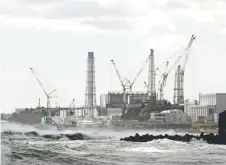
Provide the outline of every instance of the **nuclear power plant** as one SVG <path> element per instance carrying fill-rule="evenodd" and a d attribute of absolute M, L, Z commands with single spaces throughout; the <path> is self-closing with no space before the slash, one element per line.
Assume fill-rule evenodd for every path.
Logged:
<path fill-rule="evenodd" d="M 115 71 L 121 88 L 117 91 L 106 91 L 106 93 L 100 95 L 100 100 L 99 107 L 96 98 L 95 61 L 94 52 L 88 52 L 86 76 L 85 93 L 84 106 L 80 107 L 75 107 L 75 100 L 74 98 L 69 107 L 50 107 L 50 104 L 55 96 L 56 89 L 51 91 L 47 91 L 33 68 L 31 68 L 32 73 L 36 78 L 39 85 L 42 89 L 47 98 L 47 107 L 41 107 L 40 100 L 37 108 L 20 110 L 21 112 L 14 113 L 10 119 L 13 121 L 20 121 L 22 122 L 26 120 L 26 124 L 32 123 L 32 121 L 39 122 L 40 119 L 44 119 L 44 123 L 49 123 L 58 125 L 63 118 L 64 125 L 71 126 L 84 122 L 85 119 L 92 119 L 93 122 L 86 120 L 86 123 L 98 123 L 100 118 L 102 124 L 109 120 L 112 125 L 128 125 L 128 121 L 130 121 L 134 124 L 138 121 L 146 121 L 145 127 L 149 128 L 158 127 L 184 127 L 182 128 L 191 126 L 191 123 L 199 122 L 204 123 L 217 123 L 219 113 L 226 109 L 226 94 L 222 93 L 212 94 L 200 94 L 200 100 L 191 101 L 187 99 L 185 101 L 184 90 L 185 75 L 186 65 L 187 65 L 192 45 L 196 37 L 192 35 L 187 45 L 181 53 L 174 55 L 175 59 L 173 61 L 171 56 L 164 64 L 165 68 L 157 67 L 155 65 L 155 58 L 158 58 L 155 53 L 154 49 L 150 49 L 143 64 L 132 81 L 122 77 L 117 67 L 116 63 L 113 59 L 109 61 Z M 148 70 L 147 81 L 143 79 L 146 90 L 142 91 L 134 91 L 134 85 L 147 64 L 148 66 Z M 174 87 L 172 91 L 173 104 L 165 96 L 165 89 L 167 85 L 168 78 L 171 74 L 175 70 L 174 79 Z M 156 73 L 161 74 L 158 83 L 156 83 Z M 34 112 L 38 114 L 38 117 L 34 117 Z"/>

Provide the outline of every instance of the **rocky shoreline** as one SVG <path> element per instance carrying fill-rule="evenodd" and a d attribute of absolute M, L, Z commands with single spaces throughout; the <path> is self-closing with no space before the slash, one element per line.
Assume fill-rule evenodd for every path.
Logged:
<path fill-rule="evenodd" d="M 203 132 L 198 136 L 197 134 L 197 136 L 189 134 L 185 134 L 184 136 L 178 135 L 166 135 L 168 134 L 162 135 L 158 135 L 156 136 L 147 134 L 140 136 L 137 132 L 135 136 L 131 136 L 123 138 L 122 138 L 119 140 L 138 142 L 144 142 L 161 139 L 167 139 L 172 140 L 185 142 L 189 142 L 193 139 L 206 141 L 207 143 L 212 144 L 219 144 L 226 145 L 226 110 L 219 114 L 218 131 L 218 135 L 216 135 L 212 133 L 208 134 L 204 134 Z"/>
<path fill-rule="evenodd" d="M 135 136 L 131 136 L 119 139 L 125 141 L 142 142 L 146 142 L 154 140 L 162 139 L 166 139 L 178 141 L 185 142 L 189 142 L 193 139 L 199 140 L 203 140 L 210 144 L 222 144 L 226 145 L 226 138 L 222 136 L 216 135 L 212 134 L 214 133 L 207 134 L 201 133 L 200 136 L 191 135 L 189 134 L 185 134 L 184 136 L 178 135 L 166 135 L 168 134 L 162 135 L 155 135 L 157 136 L 146 134 L 141 136 L 137 133 Z"/>

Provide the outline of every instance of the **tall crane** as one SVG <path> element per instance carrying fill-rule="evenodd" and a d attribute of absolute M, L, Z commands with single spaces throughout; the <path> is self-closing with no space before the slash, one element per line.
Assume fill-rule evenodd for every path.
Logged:
<path fill-rule="evenodd" d="M 37 75 L 33 68 L 30 68 L 30 69 L 32 73 L 35 77 L 38 83 L 42 89 L 47 98 L 47 109 L 48 111 L 50 107 L 50 98 L 57 97 L 55 96 L 51 96 L 51 94 L 52 94 L 57 90 L 55 89 L 52 91 L 48 93 L 45 89 L 43 85 Z M 49 111 L 49 116 L 51 116 L 51 112 Z"/>
<path fill-rule="evenodd" d="M 164 90 L 168 76 L 169 74 L 177 64 L 180 60 L 181 58 L 181 56 L 179 56 L 175 61 L 173 65 L 171 66 L 169 70 L 168 71 L 169 61 L 167 61 L 165 66 L 165 70 L 162 74 L 162 81 L 159 82 L 159 92 L 158 96 L 159 94 L 159 98 L 161 101 L 164 97 Z M 161 72 L 158 67 L 157 70 Z"/>
<path fill-rule="evenodd" d="M 128 81 L 129 82 L 128 80 L 127 83 L 124 83 L 123 84 L 123 80 L 122 80 L 118 70 L 114 61 L 115 60 L 111 60 L 111 61 L 113 65 L 119 80 L 120 80 L 120 83 L 122 87 L 123 91 L 123 103 L 124 105 L 122 113 L 124 116 L 125 113 L 127 100 L 126 95 L 126 90 L 128 89 L 127 86 Z"/>
<path fill-rule="evenodd" d="M 193 42 L 196 38 L 197 37 L 193 34 L 190 39 L 188 44 L 184 50 L 185 52 L 185 59 L 183 64 L 178 66 L 178 67 L 177 71 L 176 69 L 175 80 L 174 97 L 174 103 L 183 104 L 184 102 L 184 75 L 185 71 L 189 56 L 191 47 L 193 43 Z"/>

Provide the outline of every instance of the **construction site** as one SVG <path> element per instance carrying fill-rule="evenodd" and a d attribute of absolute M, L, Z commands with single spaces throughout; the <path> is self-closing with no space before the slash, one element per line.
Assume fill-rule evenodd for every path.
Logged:
<path fill-rule="evenodd" d="M 47 91 L 40 80 L 34 69 L 30 68 L 31 72 L 34 76 L 46 96 L 47 102 L 46 107 L 41 107 L 39 98 L 39 104 L 37 108 L 30 109 L 26 108 L 18 112 L 13 114 L 9 120 L 29 124 L 36 124 L 40 123 L 42 117 L 47 117 L 49 123 L 59 123 L 61 119 L 53 119 L 57 116 L 63 118 L 64 122 L 70 123 L 69 125 L 73 125 L 72 123 L 77 123 L 79 118 L 83 120 L 88 118 L 94 120 L 101 118 L 102 120 L 121 121 L 127 121 L 131 120 L 140 121 L 150 121 L 152 113 L 152 119 L 153 117 L 153 113 L 159 114 L 167 110 L 175 110 L 184 111 L 184 79 L 185 71 L 193 41 L 197 38 L 193 35 L 192 35 L 187 45 L 179 55 L 175 55 L 177 60 L 172 61 L 170 56 L 164 64 L 164 68 L 155 67 L 155 56 L 154 49 L 150 49 L 150 53 L 148 54 L 147 58 L 135 77 L 132 81 L 122 77 L 113 59 L 110 61 L 121 85 L 121 89 L 117 92 L 107 92 L 107 94 L 101 94 L 100 99 L 100 106 L 97 105 L 96 98 L 95 66 L 94 52 L 88 52 L 87 67 L 86 89 L 84 107 L 75 107 L 75 98 L 72 102 L 69 107 L 59 107 L 61 106 L 50 107 L 50 102 L 54 103 L 56 89 L 51 91 Z M 148 82 L 143 82 L 147 90 L 143 92 L 134 92 L 133 87 L 146 65 L 148 65 Z M 175 70 L 175 79 L 173 95 L 173 103 L 166 99 L 164 93 L 168 78 L 172 73 Z M 161 78 L 156 86 L 156 74 L 160 74 Z M 163 114 L 160 121 L 164 121 Z M 186 121 L 181 121 L 182 123 Z"/>
<path fill-rule="evenodd" d="M 144 121 L 150 119 L 150 113 L 153 112 L 159 113 L 165 110 L 172 110 L 176 109 L 184 111 L 184 78 L 186 66 L 189 57 L 190 51 L 192 44 L 196 37 L 193 34 L 187 45 L 184 49 L 182 54 L 177 55 L 175 61 L 171 61 L 171 57 L 164 63 L 165 68 L 155 67 L 155 57 L 154 50 L 150 48 L 150 52 L 145 62 L 138 72 L 135 78 L 131 81 L 127 79 L 123 79 L 120 74 L 117 68 L 116 64 L 113 59 L 111 61 L 117 75 L 122 88 L 122 92 L 109 92 L 106 94 L 101 95 L 101 99 L 100 105 L 103 113 L 112 113 L 109 111 L 118 111 L 118 115 L 122 117 L 125 120 L 140 120 Z M 146 64 L 148 64 L 148 82 L 144 82 L 147 90 L 146 92 L 133 92 L 133 86 L 143 70 L 143 69 Z M 164 95 L 165 89 L 169 75 L 175 70 L 175 79 L 173 95 L 173 103 L 166 99 Z M 161 78 L 156 89 L 156 74 L 160 74 Z"/>

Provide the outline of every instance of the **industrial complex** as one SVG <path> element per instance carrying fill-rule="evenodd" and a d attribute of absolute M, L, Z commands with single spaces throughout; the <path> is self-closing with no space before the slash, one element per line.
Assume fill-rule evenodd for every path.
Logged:
<path fill-rule="evenodd" d="M 107 91 L 105 95 L 101 93 L 99 107 L 96 98 L 95 65 L 95 59 L 94 52 L 88 52 L 87 63 L 87 70 L 85 100 L 83 107 L 75 107 L 73 100 L 70 106 L 65 108 L 61 107 L 49 107 L 56 90 L 50 91 L 46 91 L 34 69 L 30 68 L 38 83 L 47 97 L 47 106 L 43 107 L 39 106 L 33 109 L 16 109 L 16 112 L 8 120 L 30 124 L 38 124 L 42 123 L 47 124 L 71 126 L 92 125 L 105 126 L 112 125 L 110 126 L 134 127 L 157 128 L 190 128 L 194 122 L 205 123 L 218 123 L 218 114 L 226 109 L 226 93 L 204 94 L 199 94 L 199 100 L 189 101 L 191 100 L 185 100 L 184 93 L 184 78 L 186 66 L 192 45 L 196 37 L 192 35 L 187 45 L 184 49 L 184 53 L 177 56 L 175 61 L 170 61 L 170 57 L 165 63 L 165 68 L 161 68 L 155 67 L 155 59 L 154 50 L 150 48 L 150 52 L 145 62 L 138 72 L 135 78 L 131 81 L 122 77 L 121 76 L 114 60 L 108 61 L 111 62 L 122 88 L 118 92 L 111 91 Z M 147 74 L 148 83 L 144 82 L 147 91 L 141 92 L 137 92 L 133 91 L 133 86 L 141 73 L 145 65 L 148 65 L 148 76 Z M 173 94 L 173 104 L 165 98 L 164 93 L 165 88 L 168 77 L 173 70 L 175 70 L 175 80 Z M 161 73 L 161 79 L 156 88 L 156 72 Z"/>

